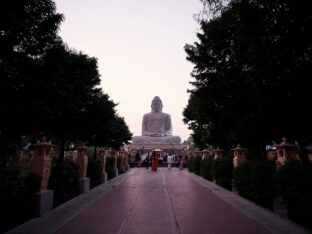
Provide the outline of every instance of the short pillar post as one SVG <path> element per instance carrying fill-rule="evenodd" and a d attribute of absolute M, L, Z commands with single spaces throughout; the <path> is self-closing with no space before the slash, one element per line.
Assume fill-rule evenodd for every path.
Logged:
<path fill-rule="evenodd" d="M 118 175 L 118 171 L 117 164 L 118 156 L 117 151 L 113 150 L 111 150 L 111 156 L 114 157 L 115 161 L 114 162 L 113 177 L 117 177 Z"/>
<path fill-rule="evenodd" d="M 107 173 L 105 168 L 106 166 L 106 162 L 105 149 L 100 148 L 102 149 L 99 150 L 98 157 L 99 162 L 100 160 L 101 170 L 101 183 L 103 183 L 107 182 Z"/>
<path fill-rule="evenodd" d="M 277 145 L 276 146 L 277 152 L 276 150 L 277 155 L 276 164 L 276 168 L 279 169 L 283 166 L 288 162 L 294 160 L 299 160 L 299 157 L 297 147 L 296 145 L 288 143 L 287 139 L 284 136 L 281 143 Z"/>
<path fill-rule="evenodd" d="M 217 149 L 213 151 L 214 153 L 214 160 L 222 160 L 223 158 L 223 150 L 218 147 L 220 146 L 217 146 Z"/>
<path fill-rule="evenodd" d="M 210 158 L 209 157 L 209 151 L 207 150 L 203 150 L 202 153 L 202 160 Z"/>
<path fill-rule="evenodd" d="M 48 143 L 43 139 L 41 143 L 35 144 L 31 146 L 32 152 L 32 157 L 30 160 L 30 172 L 34 173 L 41 177 L 40 185 L 36 194 L 36 207 L 35 209 L 36 215 L 40 216 L 48 211 L 53 209 L 53 196 L 54 194 L 52 190 L 48 190 L 48 182 L 50 174 L 51 169 L 52 157 L 52 145 Z"/>
<path fill-rule="evenodd" d="M 88 161 L 87 152 L 88 149 L 84 144 L 77 148 L 78 153 L 77 158 L 77 162 L 79 174 L 79 192 L 80 194 L 89 191 L 90 187 L 90 179 L 86 177 L 88 165 Z"/>
<path fill-rule="evenodd" d="M 124 160 L 125 170 L 128 171 L 129 169 L 129 159 L 128 152 L 124 152 Z"/>
<path fill-rule="evenodd" d="M 125 173 L 126 169 L 125 171 L 124 161 L 124 158 L 123 151 L 119 151 L 117 152 L 118 162 L 117 160 L 118 166 L 118 172 L 119 174 L 124 173 Z"/>
<path fill-rule="evenodd" d="M 243 148 L 241 148 L 239 144 L 238 144 L 236 148 L 232 149 L 233 153 L 233 162 L 234 168 L 235 168 L 239 166 L 247 161 L 247 157 L 246 155 L 247 149 Z"/>

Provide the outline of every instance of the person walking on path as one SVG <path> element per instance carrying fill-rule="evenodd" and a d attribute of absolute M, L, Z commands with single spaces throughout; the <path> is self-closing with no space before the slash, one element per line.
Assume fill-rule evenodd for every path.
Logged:
<path fill-rule="evenodd" d="M 184 160 L 182 155 L 179 155 L 179 169 L 182 170 L 184 165 Z"/>
<path fill-rule="evenodd" d="M 153 171 L 157 171 L 158 163 L 158 159 L 155 151 L 152 151 L 152 157 L 151 155 L 152 165 L 151 170 Z"/>
<path fill-rule="evenodd" d="M 137 152 L 135 158 L 138 169 L 139 168 L 141 167 L 141 157 L 139 152 Z"/>
<path fill-rule="evenodd" d="M 148 152 L 145 159 L 145 164 L 146 162 L 145 166 L 146 164 L 146 169 L 150 168 L 149 167 L 149 165 L 150 157 Z"/>
<path fill-rule="evenodd" d="M 168 169 L 171 170 L 171 166 L 173 158 L 173 157 L 170 153 L 167 158 Z"/>

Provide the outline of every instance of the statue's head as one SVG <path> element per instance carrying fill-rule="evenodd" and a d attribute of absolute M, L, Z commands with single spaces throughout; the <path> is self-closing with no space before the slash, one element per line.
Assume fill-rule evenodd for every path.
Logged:
<path fill-rule="evenodd" d="M 161 112 L 162 111 L 162 107 L 163 107 L 161 99 L 157 96 L 156 95 L 152 101 L 151 107 L 153 111 L 157 112 Z"/>

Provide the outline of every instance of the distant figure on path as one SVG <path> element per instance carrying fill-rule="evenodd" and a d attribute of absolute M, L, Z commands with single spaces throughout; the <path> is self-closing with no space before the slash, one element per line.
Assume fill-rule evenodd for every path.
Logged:
<path fill-rule="evenodd" d="M 137 166 L 137 167 L 141 167 L 141 157 L 139 152 L 137 152 L 135 158 Z"/>
<path fill-rule="evenodd" d="M 182 155 L 179 155 L 179 169 L 182 170 L 184 165 L 184 160 Z"/>
<path fill-rule="evenodd" d="M 146 162 L 145 166 L 146 164 L 146 169 L 150 168 L 149 167 L 149 165 L 150 157 L 148 152 L 145 159 L 145 164 Z"/>
<path fill-rule="evenodd" d="M 173 159 L 173 157 L 170 153 L 167 158 L 168 169 L 171 170 L 171 166 Z"/>
<path fill-rule="evenodd" d="M 152 151 L 152 155 L 151 158 L 152 162 L 152 166 L 151 170 L 153 171 L 157 171 L 158 163 L 158 159 L 155 151 Z"/>

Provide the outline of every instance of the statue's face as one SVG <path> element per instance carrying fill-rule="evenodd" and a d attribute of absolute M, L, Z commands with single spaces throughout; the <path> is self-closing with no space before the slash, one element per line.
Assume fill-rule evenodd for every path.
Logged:
<path fill-rule="evenodd" d="M 159 100 L 154 100 L 152 103 L 152 110 L 154 110 L 156 112 L 160 112 L 162 109 L 162 102 Z"/>

